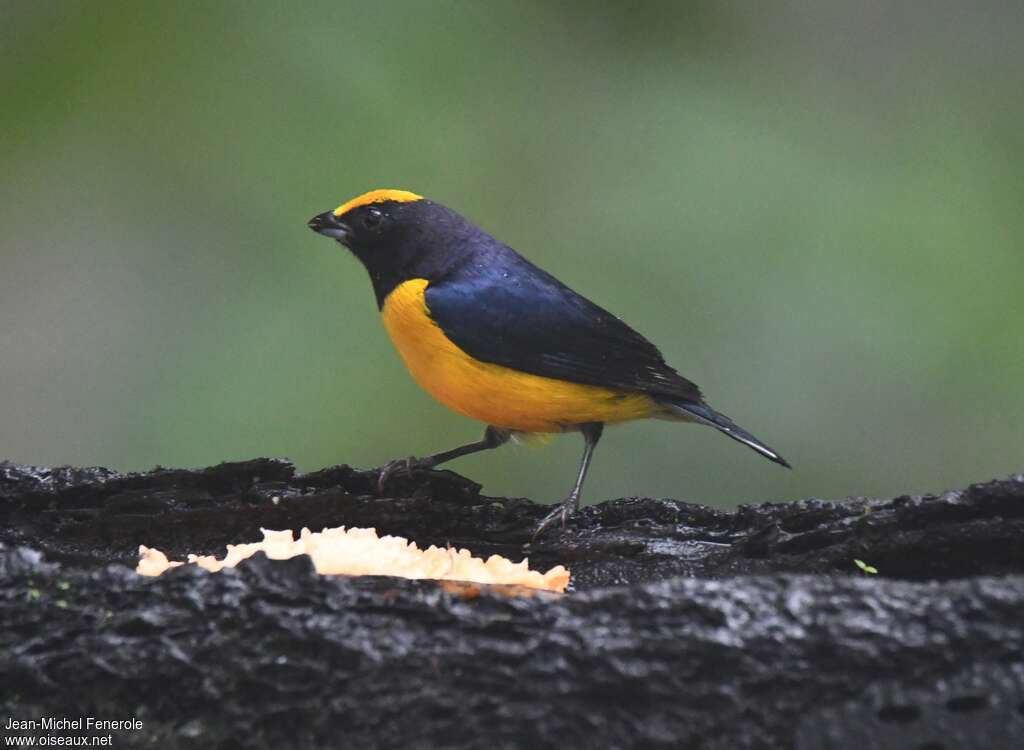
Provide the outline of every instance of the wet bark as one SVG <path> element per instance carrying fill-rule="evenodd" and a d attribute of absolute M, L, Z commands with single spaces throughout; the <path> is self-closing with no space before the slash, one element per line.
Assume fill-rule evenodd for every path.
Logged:
<path fill-rule="evenodd" d="M 299 476 L 285 461 L 257 460 L 194 471 L 166 470 L 126 476 L 100 469 L 41 469 L 0 464 L 0 708 L 5 717 L 72 716 L 143 720 L 143 729 L 115 733 L 114 746 L 217 747 L 326 746 L 383 747 L 655 746 L 717 748 L 1024 747 L 1024 476 L 936 496 L 763 504 L 728 513 L 682 502 L 632 498 L 592 506 L 528 551 L 534 568 L 563 563 L 573 571 L 573 593 L 519 598 L 478 587 L 455 588 L 391 578 L 318 578 L 304 559 L 275 563 L 260 556 L 217 576 L 182 568 L 150 580 L 131 572 L 140 542 L 180 557 L 187 552 L 222 553 L 225 543 L 258 539 L 260 528 L 367 526 L 416 540 L 519 558 L 545 508 L 526 500 L 480 496 L 478 485 L 446 471 L 399 478 L 381 498 L 372 473 L 341 467 Z M 879 569 L 875 576 L 858 569 L 855 558 Z"/>

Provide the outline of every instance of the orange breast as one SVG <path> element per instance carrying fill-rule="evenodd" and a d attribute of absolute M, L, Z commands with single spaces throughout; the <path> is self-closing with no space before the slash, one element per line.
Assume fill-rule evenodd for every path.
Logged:
<path fill-rule="evenodd" d="M 574 425 L 587 422 L 612 423 L 653 416 L 661 410 L 646 395 L 580 384 L 524 373 L 502 366 L 475 360 L 449 340 L 429 316 L 424 297 L 428 281 L 415 278 L 400 285 L 387 296 L 382 311 L 383 324 L 414 380 L 437 400 L 454 411 L 497 427 L 527 432 L 560 432 Z"/>

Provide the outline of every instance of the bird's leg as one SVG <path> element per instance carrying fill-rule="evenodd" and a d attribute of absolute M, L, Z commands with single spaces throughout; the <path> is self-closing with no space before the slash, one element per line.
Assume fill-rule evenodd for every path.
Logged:
<path fill-rule="evenodd" d="M 441 464 L 459 457 L 499 447 L 507 442 L 512 434 L 508 431 L 499 429 L 488 425 L 481 440 L 421 458 L 410 457 L 397 459 L 388 462 L 379 469 L 378 490 L 382 493 L 388 479 L 399 471 L 404 471 L 410 475 L 417 470 L 431 469 Z"/>
<path fill-rule="evenodd" d="M 578 510 L 581 490 L 584 481 L 590 464 L 593 452 L 603 432 L 603 423 L 585 423 L 579 427 L 585 442 L 585 447 L 577 479 L 573 488 L 568 497 L 551 512 L 543 518 L 533 535 L 533 541 L 547 528 L 551 526 L 557 519 L 561 519 L 561 524 L 564 529 L 568 515 Z"/>

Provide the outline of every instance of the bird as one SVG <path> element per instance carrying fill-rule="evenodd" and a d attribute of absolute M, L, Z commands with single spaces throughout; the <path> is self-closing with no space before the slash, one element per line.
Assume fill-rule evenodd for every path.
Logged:
<path fill-rule="evenodd" d="M 367 270 L 385 330 L 413 378 L 428 394 L 450 409 L 487 425 L 480 440 L 430 455 L 389 461 L 379 470 L 380 487 L 395 471 L 430 469 L 453 459 L 505 445 L 511 438 L 539 433 L 580 432 L 585 447 L 571 491 L 536 527 L 533 540 L 560 520 L 562 527 L 579 506 L 583 485 L 605 425 L 651 417 L 711 426 L 776 464 L 791 468 L 781 455 L 706 403 L 700 388 L 668 365 L 657 347 L 614 315 L 578 293 L 452 209 L 408 190 L 379 189 L 366 192 L 308 220 L 309 228 L 344 245 Z"/>

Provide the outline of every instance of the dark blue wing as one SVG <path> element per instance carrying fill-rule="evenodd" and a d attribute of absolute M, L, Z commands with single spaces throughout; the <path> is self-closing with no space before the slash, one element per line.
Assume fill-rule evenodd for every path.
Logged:
<path fill-rule="evenodd" d="M 430 283 L 425 294 L 430 315 L 451 341 L 476 359 L 533 374 L 574 382 L 640 392 L 701 404 L 700 389 L 667 365 L 656 347 L 616 317 L 581 296 L 510 249 L 505 247 Z"/>

